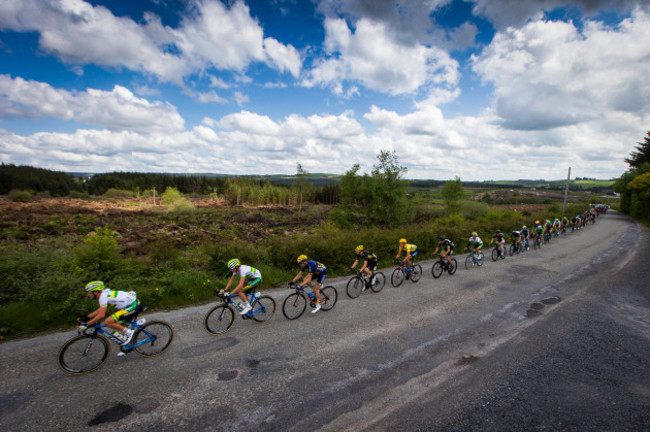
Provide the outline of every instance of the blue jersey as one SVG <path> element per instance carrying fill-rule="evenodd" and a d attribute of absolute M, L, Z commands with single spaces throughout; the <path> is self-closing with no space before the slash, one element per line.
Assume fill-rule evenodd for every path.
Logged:
<path fill-rule="evenodd" d="M 326 273 L 326 267 L 322 264 L 318 262 L 310 260 L 308 260 L 307 263 L 307 269 L 306 269 L 310 274 L 315 275 L 319 275 L 323 273 Z"/>

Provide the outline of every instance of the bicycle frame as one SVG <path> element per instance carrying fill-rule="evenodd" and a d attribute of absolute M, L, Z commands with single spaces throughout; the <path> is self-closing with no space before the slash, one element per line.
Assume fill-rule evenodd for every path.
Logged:
<path fill-rule="evenodd" d="M 125 352 L 129 352 L 139 346 L 156 341 L 156 337 L 148 332 L 142 327 L 138 325 L 135 320 L 127 323 L 123 323 L 125 327 L 132 329 L 134 331 L 140 331 L 147 335 L 147 337 L 137 343 L 133 343 L 133 339 L 127 346 L 122 345 L 122 341 L 115 336 L 110 332 L 106 330 L 107 326 L 99 323 L 80 332 L 93 338 L 99 335 L 105 336 L 105 337 L 121 346 L 121 350 Z M 87 332 L 91 329 L 92 333 Z"/>
<path fill-rule="evenodd" d="M 230 305 L 237 310 L 235 303 L 232 299 L 236 297 L 239 298 L 238 294 L 230 294 L 227 296 L 221 296 L 225 304 Z M 251 318 L 255 315 L 264 312 L 266 308 L 262 307 L 256 311 L 252 309 L 244 315 L 241 315 L 242 319 L 247 319 Z M 250 296 L 249 301 L 251 305 L 260 297 L 256 291 L 254 291 L 250 294 L 245 295 Z"/>

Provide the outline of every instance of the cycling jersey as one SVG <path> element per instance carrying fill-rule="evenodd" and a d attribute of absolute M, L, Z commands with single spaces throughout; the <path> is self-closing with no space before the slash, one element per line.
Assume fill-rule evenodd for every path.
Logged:
<path fill-rule="evenodd" d="M 247 280 L 260 278 L 261 280 L 261 274 L 259 270 L 250 266 L 245 265 L 241 265 L 240 264 L 238 273 L 241 277 L 246 279 Z"/>
<path fill-rule="evenodd" d="M 493 239 L 495 239 L 497 243 L 501 243 L 505 242 L 505 235 L 502 233 L 498 233 L 493 235 Z"/>
<path fill-rule="evenodd" d="M 375 270 L 376 268 L 378 259 L 376 255 L 368 251 L 363 250 L 358 258 L 360 258 L 366 261 L 367 261 L 367 267 L 371 270 Z"/>
<path fill-rule="evenodd" d="M 417 249 L 417 245 L 411 244 L 406 244 L 402 247 L 400 244 L 400 251 L 404 250 L 409 253 L 415 252 Z"/>
<path fill-rule="evenodd" d="M 534 229 L 535 234 L 540 235 L 543 233 L 544 229 L 545 228 L 541 225 L 537 225 Z"/>
<path fill-rule="evenodd" d="M 522 237 L 528 237 L 530 235 L 530 231 L 527 227 L 526 229 L 522 229 L 520 233 L 521 233 Z"/>
<path fill-rule="evenodd" d="M 308 260 L 307 263 L 307 269 L 308 273 L 312 274 L 318 284 L 322 284 L 327 275 L 327 271 L 326 267 L 322 264 L 316 261 Z"/>
<path fill-rule="evenodd" d="M 471 248 L 474 249 L 479 248 L 483 246 L 483 243 L 481 239 L 478 236 L 475 238 L 470 237 L 467 244 L 468 249 L 469 248 L 471 244 Z"/>
<path fill-rule="evenodd" d="M 454 243 L 449 240 L 450 239 L 447 239 L 443 240 L 438 243 L 438 247 L 443 251 L 449 251 L 449 250 L 453 251 L 454 247 Z"/>
<path fill-rule="evenodd" d="M 110 304 L 114 306 L 119 310 L 111 315 L 112 319 L 116 322 L 120 321 L 122 316 L 134 311 L 138 307 L 137 294 L 133 291 L 126 292 L 124 291 L 112 290 L 108 288 L 102 290 L 99 299 L 99 307 L 106 307 Z"/>
<path fill-rule="evenodd" d="M 515 230 L 511 232 L 511 237 L 516 238 L 520 237 L 521 235 L 521 233 L 520 232 Z"/>

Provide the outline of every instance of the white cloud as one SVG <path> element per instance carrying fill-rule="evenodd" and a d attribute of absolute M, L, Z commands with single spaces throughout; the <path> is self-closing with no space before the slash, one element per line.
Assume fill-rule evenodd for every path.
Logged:
<path fill-rule="evenodd" d="M 144 133 L 155 132 L 174 132 L 184 129 L 184 120 L 170 104 L 161 102 L 150 102 L 145 99 L 137 98 L 129 89 L 116 85 L 112 91 L 89 89 L 85 92 L 70 92 L 66 90 L 56 89 L 46 83 L 25 80 L 19 77 L 13 78 L 7 75 L 0 75 L 0 118 L 22 116 L 35 119 L 49 117 L 65 120 L 74 120 L 91 125 L 99 126 L 111 130 L 125 130 Z"/>
<path fill-rule="evenodd" d="M 650 114 L 650 81 L 646 72 L 650 66 L 650 17 L 638 9 L 631 18 L 625 20 L 616 28 L 608 28 L 597 22 L 587 22 L 581 34 L 572 23 L 536 21 L 528 24 L 521 29 L 511 28 L 496 35 L 490 45 L 478 56 L 473 59 L 473 68 L 483 79 L 495 86 L 496 108 L 505 125 L 512 129 L 543 130 L 561 126 L 578 124 L 609 116 L 616 111 L 628 112 L 641 117 Z"/>
<path fill-rule="evenodd" d="M 240 0 L 227 9 L 220 0 L 197 0 L 190 9 L 194 13 L 183 17 L 178 28 L 163 26 L 159 17 L 149 13 L 144 14 L 144 23 L 138 23 L 129 18 L 115 16 L 104 6 L 94 6 L 81 0 L 22 0 L 0 2 L 0 29 L 7 29 L 19 32 L 38 32 L 41 49 L 74 66 L 89 64 L 113 67 L 123 67 L 157 76 L 161 80 L 182 85 L 185 77 L 212 68 L 242 72 L 253 62 L 261 62 L 281 72 L 288 71 L 296 77 L 300 70 L 301 62 L 299 54 L 293 46 L 283 44 L 272 38 L 264 38 L 263 30 L 257 21 L 251 17 L 249 8 Z"/>
<path fill-rule="evenodd" d="M 357 22 L 354 34 L 343 19 L 325 19 L 326 34 L 325 47 L 329 57 L 316 62 L 314 67 L 303 82 L 304 86 L 329 85 L 341 92 L 341 84 L 345 81 L 359 82 L 370 89 L 395 95 L 414 92 L 426 85 L 431 84 L 448 87 L 456 86 L 458 79 L 458 64 L 443 50 L 418 44 L 414 45 L 403 45 L 395 41 L 383 23 L 362 19 Z"/>

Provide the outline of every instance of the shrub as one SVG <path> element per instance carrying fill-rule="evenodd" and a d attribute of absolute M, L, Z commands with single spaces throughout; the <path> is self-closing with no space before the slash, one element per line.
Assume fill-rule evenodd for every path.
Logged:
<path fill-rule="evenodd" d="M 14 202 L 29 202 L 32 197 L 32 195 L 29 191 L 23 190 L 15 190 L 10 193 L 9 198 Z"/>
<path fill-rule="evenodd" d="M 181 193 L 175 188 L 169 186 L 162 195 L 163 204 L 171 208 L 174 212 L 185 213 L 193 211 L 195 208 L 194 204 L 190 202 L 187 198 L 183 197 Z"/>
<path fill-rule="evenodd" d="M 74 190 L 71 190 L 69 194 L 69 197 L 73 198 L 82 199 L 89 199 L 89 195 L 87 192 L 83 192 Z"/>
<path fill-rule="evenodd" d="M 103 195 L 106 198 L 112 199 L 125 198 L 134 198 L 135 196 L 134 192 L 128 190 L 124 190 L 111 188 L 106 191 Z"/>
<path fill-rule="evenodd" d="M 121 254 L 121 247 L 118 245 L 116 232 L 107 228 L 98 228 L 93 232 L 89 233 L 84 239 L 82 244 L 78 246 L 74 249 L 75 261 L 75 273 L 84 276 L 89 279 L 110 280 L 123 266 Z"/>

